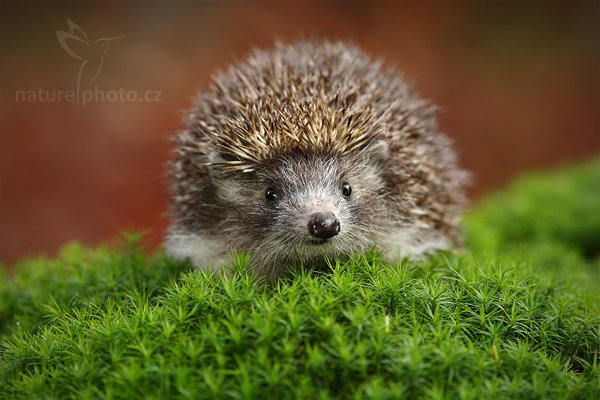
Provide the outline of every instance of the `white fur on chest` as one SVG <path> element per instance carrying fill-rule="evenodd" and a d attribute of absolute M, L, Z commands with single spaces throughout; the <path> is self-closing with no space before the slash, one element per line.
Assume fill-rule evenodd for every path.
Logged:
<path fill-rule="evenodd" d="M 225 269 L 231 264 L 231 259 L 224 246 L 223 242 L 211 239 L 192 233 L 175 232 L 168 235 L 165 245 L 167 253 L 179 259 L 184 259 L 189 258 L 197 268 L 218 271 Z"/>
<path fill-rule="evenodd" d="M 226 270 L 231 264 L 230 250 L 223 242 L 192 233 L 174 232 L 168 235 L 165 246 L 168 254 L 180 259 L 189 258 L 197 268 L 216 271 Z M 452 244 L 444 237 L 429 230 L 414 228 L 399 228 L 380 237 L 375 244 L 381 251 L 385 259 L 390 262 L 395 262 L 405 257 L 420 259 L 426 254 L 439 250 L 449 249 Z"/>
<path fill-rule="evenodd" d="M 376 246 L 381 250 L 385 259 L 389 261 L 396 261 L 406 257 L 417 259 L 421 259 L 424 255 L 439 250 L 445 250 L 451 248 L 451 244 L 447 238 L 438 233 L 428 230 L 416 228 L 400 228 L 390 232 L 386 235 L 379 236 Z"/>

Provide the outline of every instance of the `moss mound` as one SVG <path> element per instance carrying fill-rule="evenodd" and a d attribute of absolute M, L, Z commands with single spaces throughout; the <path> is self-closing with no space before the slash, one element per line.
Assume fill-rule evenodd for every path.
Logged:
<path fill-rule="evenodd" d="M 530 174 L 518 180 L 506 190 L 488 198 L 466 217 L 466 225 L 468 248 L 472 253 L 488 256 L 502 256 L 525 260 L 538 273 L 555 277 L 573 285 L 575 289 L 582 288 L 600 304 L 600 294 L 597 289 L 600 285 L 600 159 L 553 174 Z"/>
<path fill-rule="evenodd" d="M 600 226 L 600 161 L 556 174 L 525 177 L 506 192 L 494 196 L 467 217 L 469 254 L 441 254 L 424 261 L 387 265 L 376 253 L 358 256 L 326 273 L 303 270 L 271 286 L 262 285 L 245 272 L 246 260 L 241 255 L 234 262 L 239 272 L 230 277 L 217 277 L 192 270 L 184 263 L 177 263 L 162 254 L 146 255 L 138 235 L 129 235 L 122 250 L 86 249 L 76 244 L 67 245 L 56 259 L 26 260 L 16 266 L 14 276 L 0 278 L 0 397 L 12 398 L 382 398 L 597 398 L 600 394 L 600 318 L 597 299 Z"/>

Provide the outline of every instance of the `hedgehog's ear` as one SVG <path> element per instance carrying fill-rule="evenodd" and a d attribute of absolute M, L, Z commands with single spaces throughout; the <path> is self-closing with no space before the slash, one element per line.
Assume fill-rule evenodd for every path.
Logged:
<path fill-rule="evenodd" d="M 365 157 L 369 163 L 376 167 L 381 168 L 385 163 L 389 156 L 389 147 L 388 143 L 384 140 L 379 140 L 364 150 Z"/>
<path fill-rule="evenodd" d="M 213 182 L 227 182 L 232 180 L 236 181 L 240 181 L 240 175 L 232 172 L 240 172 L 252 171 L 250 170 L 246 170 L 234 169 L 239 166 L 239 163 L 235 161 L 229 161 L 220 154 L 218 153 L 210 153 L 205 160 L 209 161 L 206 164 L 209 176 Z"/>
<path fill-rule="evenodd" d="M 222 166 L 225 160 L 220 154 L 216 153 L 210 153 L 207 158 L 208 160 L 208 165 L 207 165 L 210 178 L 222 178 L 224 174 L 220 174 Z"/>

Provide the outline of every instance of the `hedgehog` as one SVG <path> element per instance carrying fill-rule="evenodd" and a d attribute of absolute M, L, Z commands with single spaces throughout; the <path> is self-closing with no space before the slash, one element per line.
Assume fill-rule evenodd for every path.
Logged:
<path fill-rule="evenodd" d="M 168 253 L 178 258 L 189 258 L 196 267 L 218 271 L 231 270 L 231 254 L 247 253 L 251 271 L 268 279 L 276 279 L 297 265 L 323 266 L 375 247 L 387 261 L 394 262 L 406 257 L 419 259 L 430 252 L 461 247 L 460 215 L 465 203 L 464 189 L 468 174 L 460 168 L 448 137 L 438 131 L 436 119 L 438 108 L 417 96 L 412 87 L 397 70 L 375 60 L 352 43 L 304 40 L 290 44 L 277 43 L 271 50 L 253 49 L 247 58 L 216 74 L 210 86 L 199 94 L 182 131 L 175 136 L 175 149 L 170 165 L 172 223 L 167 233 L 165 246 Z"/>

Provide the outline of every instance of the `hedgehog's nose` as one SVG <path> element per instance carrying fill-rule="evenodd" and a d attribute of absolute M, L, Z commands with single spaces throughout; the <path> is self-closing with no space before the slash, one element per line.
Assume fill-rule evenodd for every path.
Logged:
<path fill-rule="evenodd" d="M 310 234 L 318 238 L 323 239 L 328 239 L 336 235 L 340 232 L 340 224 L 334 213 L 330 212 L 323 213 L 319 212 L 320 213 L 315 213 L 310 216 L 307 226 Z"/>

